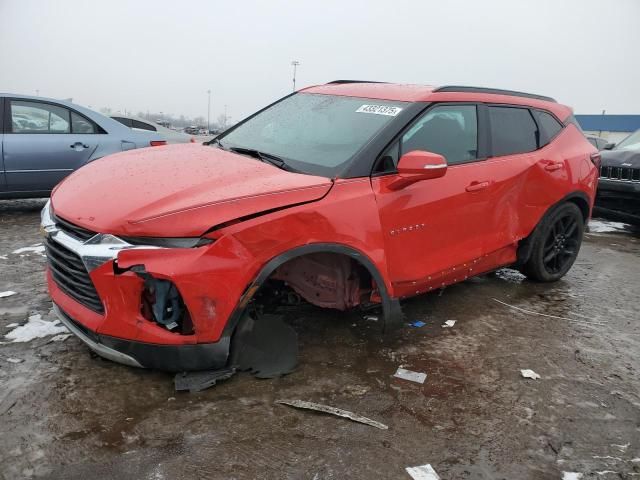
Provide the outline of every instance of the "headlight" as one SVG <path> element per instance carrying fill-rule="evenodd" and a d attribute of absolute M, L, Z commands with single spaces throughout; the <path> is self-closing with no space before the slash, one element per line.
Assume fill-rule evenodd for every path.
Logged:
<path fill-rule="evenodd" d="M 192 248 L 207 245 L 213 243 L 214 239 L 195 237 L 145 237 L 119 237 L 124 241 L 132 245 L 149 246 L 153 246 L 165 248 Z"/>

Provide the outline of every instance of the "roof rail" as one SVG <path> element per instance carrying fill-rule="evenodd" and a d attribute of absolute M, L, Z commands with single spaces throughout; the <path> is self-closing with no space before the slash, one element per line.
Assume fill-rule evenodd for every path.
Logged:
<path fill-rule="evenodd" d="M 550 97 L 522 92 L 509 90 L 479 87 L 467 86 L 442 86 L 433 90 L 433 92 L 459 92 L 478 93 L 493 94 L 515 96 L 534 99 L 542 100 L 557 103 L 556 100 Z"/>
<path fill-rule="evenodd" d="M 341 84 L 360 83 L 389 83 L 387 82 L 376 81 L 356 80 L 344 80 L 340 79 L 342 80 L 336 80 L 328 82 L 327 84 Z"/>

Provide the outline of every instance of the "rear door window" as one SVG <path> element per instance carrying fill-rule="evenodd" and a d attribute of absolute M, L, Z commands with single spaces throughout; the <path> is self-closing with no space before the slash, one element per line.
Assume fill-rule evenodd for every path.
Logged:
<path fill-rule="evenodd" d="M 36 102 L 16 100 L 10 100 L 10 107 L 11 129 L 12 133 L 70 133 L 70 111 L 62 106 L 41 102 Z"/>
<path fill-rule="evenodd" d="M 489 116 L 491 127 L 492 150 L 493 156 L 501 156 L 522 153 L 532 152 L 538 148 L 538 128 L 528 108 L 508 107 L 492 107 L 489 107 Z"/>
<path fill-rule="evenodd" d="M 552 115 L 546 112 L 538 110 L 534 110 L 533 112 L 540 130 L 540 147 L 547 145 L 563 128 L 562 124 L 555 119 Z"/>

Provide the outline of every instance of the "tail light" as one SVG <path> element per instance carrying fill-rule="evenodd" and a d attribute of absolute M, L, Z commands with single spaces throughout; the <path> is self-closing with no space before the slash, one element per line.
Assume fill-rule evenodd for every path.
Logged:
<path fill-rule="evenodd" d="M 601 165 L 601 154 L 598 152 L 590 154 L 590 158 L 593 164 L 599 169 Z"/>
<path fill-rule="evenodd" d="M 163 140 L 158 140 L 160 141 L 150 141 L 150 146 L 162 146 L 167 145 L 167 142 Z"/>

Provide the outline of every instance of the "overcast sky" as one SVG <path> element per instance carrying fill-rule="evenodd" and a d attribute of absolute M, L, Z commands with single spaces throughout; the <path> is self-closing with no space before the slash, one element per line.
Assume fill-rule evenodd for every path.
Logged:
<path fill-rule="evenodd" d="M 212 89 L 212 121 L 229 105 L 229 114 L 235 121 L 291 91 L 292 60 L 299 60 L 298 87 L 321 83 L 340 78 L 376 80 L 409 83 L 474 85 L 527 91 L 552 96 L 573 107 L 577 113 L 640 113 L 640 0 L 507 0 L 429 1 L 425 0 L 315 1 L 183 1 L 149 0 L 144 1 L 0 0 L 0 91 L 63 98 L 72 97 L 75 102 L 98 109 L 106 106 L 135 112 L 148 110 L 207 117 L 207 89 Z"/>

